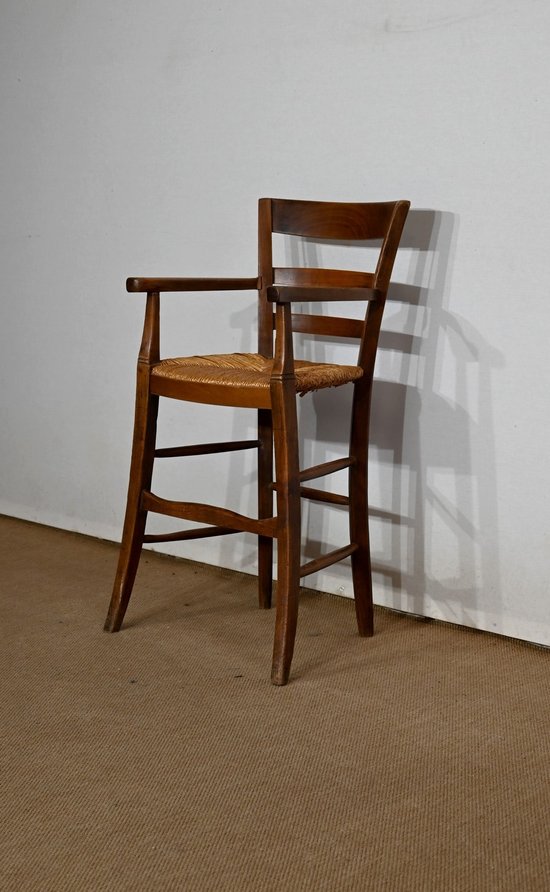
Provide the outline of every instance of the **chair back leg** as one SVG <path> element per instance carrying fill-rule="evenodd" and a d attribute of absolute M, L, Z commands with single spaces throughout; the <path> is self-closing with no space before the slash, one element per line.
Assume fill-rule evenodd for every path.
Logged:
<path fill-rule="evenodd" d="M 350 441 L 350 457 L 352 461 L 349 472 L 349 513 L 350 541 L 357 546 L 351 556 L 352 574 L 355 608 L 359 634 L 365 637 L 373 636 L 373 602 L 368 515 L 368 450 L 371 383 L 368 379 L 361 379 L 354 387 L 354 392 Z"/>

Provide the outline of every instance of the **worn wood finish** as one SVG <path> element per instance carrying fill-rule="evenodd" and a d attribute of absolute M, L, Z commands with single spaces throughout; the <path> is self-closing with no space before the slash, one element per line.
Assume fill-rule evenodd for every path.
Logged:
<path fill-rule="evenodd" d="M 372 635 L 372 593 L 368 522 L 368 429 L 373 372 L 382 315 L 392 269 L 409 204 L 405 201 L 363 204 L 298 201 L 265 198 L 258 203 L 258 276 L 243 278 L 128 278 L 127 291 L 147 293 L 145 324 L 138 361 L 135 424 L 127 508 L 117 574 L 105 628 L 111 632 L 119 629 L 128 603 L 143 542 L 178 541 L 246 531 L 258 534 L 259 560 L 259 603 L 264 608 L 271 605 L 273 538 L 277 539 L 277 600 L 271 681 L 279 685 L 288 682 L 295 640 L 300 578 L 351 556 L 357 619 L 360 635 Z M 249 289 L 258 290 L 258 354 L 274 360 L 269 390 L 171 379 L 151 374 L 160 360 L 159 337 L 160 292 L 222 292 Z M 363 373 L 354 384 L 349 456 L 299 471 L 295 377 L 292 332 L 360 340 L 358 364 Z M 219 507 L 164 499 L 150 493 L 153 460 L 254 448 L 258 450 L 258 520 Z M 258 439 L 155 449 L 157 407 L 159 397 L 257 409 Z M 272 232 L 308 238 L 350 241 L 377 240 L 380 250 L 375 270 L 367 271 L 273 267 Z M 350 508 L 350 543 L 300 566 L 300 502 L 301 497 Z M 292 311 L 292 303 L 361 300 L 368 304 L 364 320 Z M 202 528 L 166 534 L 144 534 L 148 510 L 207 524 Z M 349 468 L 349 496 L 312 489 L 303 482 Z M 273 451 L 275 455 L 276 483 L 273 479 Z M 273 515 L 274 490 L 278 509 Z"/>

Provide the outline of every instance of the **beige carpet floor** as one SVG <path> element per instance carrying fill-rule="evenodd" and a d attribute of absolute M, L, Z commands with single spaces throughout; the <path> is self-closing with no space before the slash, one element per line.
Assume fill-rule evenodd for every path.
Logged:
<path fill-rule="evenodd" d="M 424 892 L 550 890 L 550 652 L 509 640 L 378 610 L 374 639 L 357 638 L 352 602 L 307 591 L 303 593 L 292 682 L 282 689 L 268 683 L 274 612 L 257 610 L 254 578 L 147 553 L 143 561 L 124 628 L 113 636 L 101 631 L 118 551 L 112 544 L 0 517 L 2 774 L 1 779 L 0 889 L 21 892 L 152 890 L 373 890 L 377 892 Z"/>

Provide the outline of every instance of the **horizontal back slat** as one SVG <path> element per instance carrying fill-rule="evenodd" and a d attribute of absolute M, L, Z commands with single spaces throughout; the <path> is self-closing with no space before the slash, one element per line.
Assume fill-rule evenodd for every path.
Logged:
<path fill-rule="evenodd" d="M 324 286 L 329 287 L 346 288 L 351 287 L 370 288 L 374 287 L 374 274 L 367 272 L 332 269 L 323 269 L 292 267 L 275 267 L 273 271 L 273 285 L 292 285 L 306 287 Z"/>
<path fill-rule="evenodd" d="M 322 316 L 310 314 L 292 314 L 292 327 L 295 332 L 319 335 L 361 339 L 364 331 L 364 321 L 362 320 L 330 316 L 326 315 Z"/>
<path fill-rule="evenodd" d="M 365 324 L 363 320 L 335 316 L 292 313 L 292 328 L 294 332 L 317 335 L 362 339 Z M 272 313 L 273 330 L 276 326 L 276 316 Z"/>
<path fill-rule="evenodd" d="M 313 238 L 326 239 L 365 240 L 383 238 L 386 234 L 395 206 L 395 202 L 365 203 L 338 203 L 292 200 L 272 199 L 272 228 L 274 232 Z"/>

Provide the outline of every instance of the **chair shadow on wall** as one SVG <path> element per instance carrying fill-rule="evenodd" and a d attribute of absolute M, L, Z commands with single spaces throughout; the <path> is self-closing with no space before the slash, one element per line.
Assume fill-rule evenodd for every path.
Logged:
<path fill-rule="evenodd" d="M 480 616 L 488 607 L 491 614 L 498 612 L 499 585 L 489 594 L 489 581 L 498 573 L 497 504 L 494 431 L 492 404 L 492 372 L 504 363 L 503 355 L 484 340 L 471 323 L 447 307 L 459 221 L 453 214 L 429 210 L 411 211 L 402 244 L 412 252 L 407 285 L 396 284 L 390 296 L 398 311 L 390 320 L 399 333 L 385 330 L 380 339 L 381 366 L 385 351 L 401 352 L 401 373 L 397 380 L 376 380 L 372 416 L 372 450 L 381 465 L 391 462 L 391 492 L 380 491 L 381 503 L 371 507 L 372 526 L 378 529 L 379 550 L 374 552 L 373 571 L 388 598 L 389 605 L 423 615 L 431 615 L 473 626 L 480 625 Z"/>
<path fill-rule="evenodd" d="M 448 308 L 449 290 L 459 222 L 455 214 L 428 209 L 411 210 L 405 226 L 381 332 L 373 392 L 369 454 L 371 551 L 376 603 L 420 615 L 438 617 L 469 626 L 480 626 L 480 614 L 499 612 L 497 513 L 497 500 L 492 393 L 492 373 L 504 364 L 504 356 L 487 342 L 467 319 Z M 302 466 L 347 454 L 352 388 L 321 391 L 299 402 Z M 308 533 L 303 545 L 304 558 L 312 559 L 328 548 L 344 544 L 348 513 L 335 507 L 302 503 Z M 236 454 L 230 458 L 228 501 L 237 502 L 241 485 L 254 483 L 255 471 L 245 467 L 245 458 Z M 324 577 L 310 577 L 307 584 L 341 593 L 351 592 L 351 573 L 348 560 L 331 568 L 330 585 Z M 331 344 L 303 336 L 295 352 L 303 358 L 328 362 L 342 343 L 333 338 Z M 287 264 L 323 266 L 319 246 L 307 242 L 287 248 Z M 243 328 L 242 351 L 254 350 L 252 317 L 254 310 L 249 307 L 233 314 L 232 325 Z M 249 570 L 255 559 L 255 544 L 251 538 L 239 565 Z M 232 544 L 222 543 L 222 563 L 230 566 L 234 557 Z M 234 436 L 242 437 L 242 418 L 235 421 Z M 247 505 L 241 505 L 241 510 L 255 510 L 252 494 Z"/>

